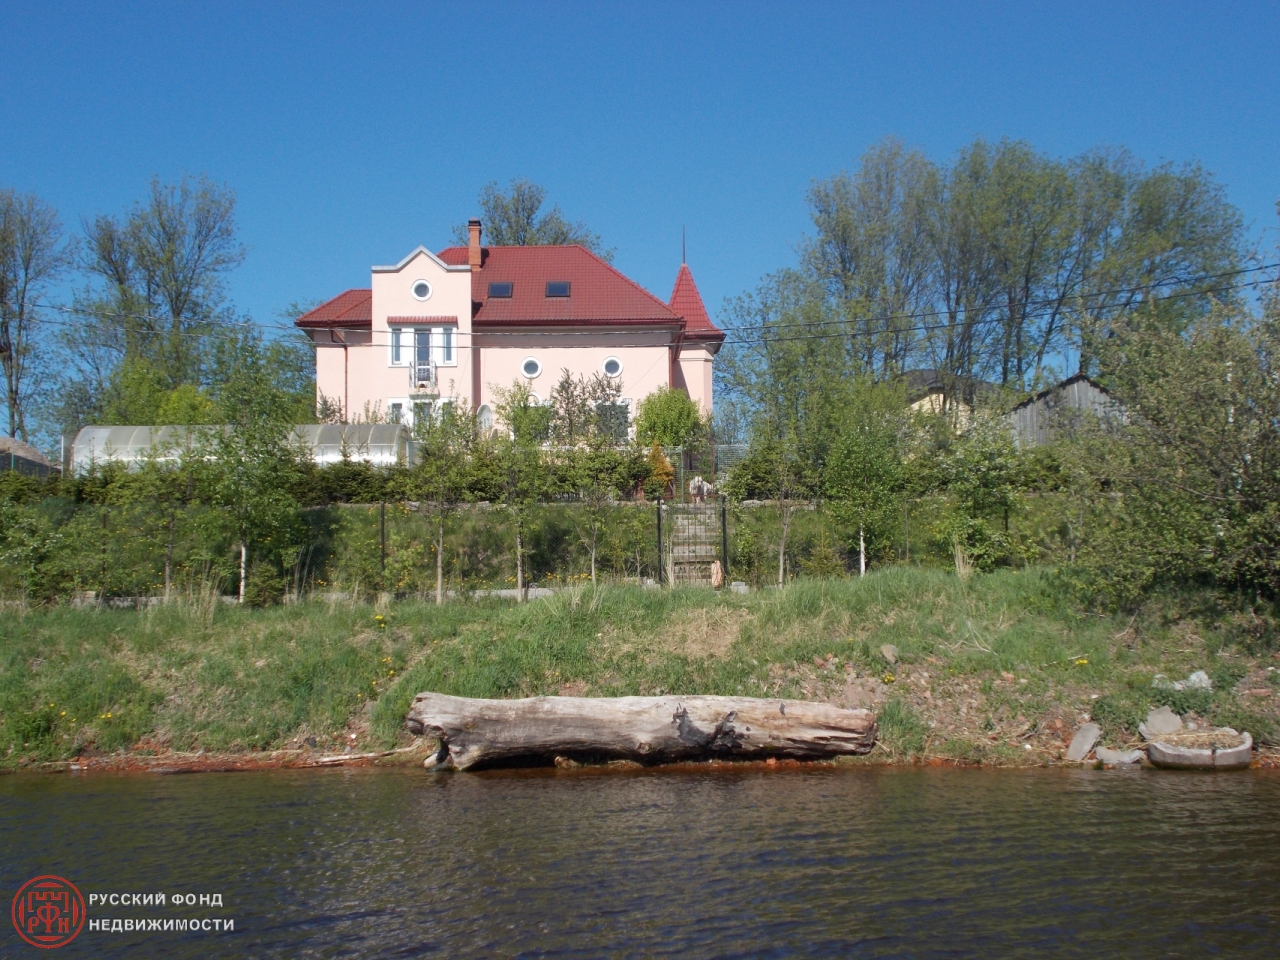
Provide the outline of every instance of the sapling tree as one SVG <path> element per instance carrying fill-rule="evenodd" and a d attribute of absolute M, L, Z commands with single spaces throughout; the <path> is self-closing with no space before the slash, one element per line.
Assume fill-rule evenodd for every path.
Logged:
<path fill-rule="evenodd" d="M 952 546 L 957 572 L 963 575 L 971 562 L 980 567 L 990 567 L 1001 554 L 1009 552 L 1008 519 L 1023 505 L 1026 465 L 1015 444 L 1006 419 L 998 414 L 979 412 L 938 461 L 938 476 L 953 500 L 954 511 L 944 526 L 944 534 Z M 994 518 L 1003 519 L 1004 533 L 993 532 L 989 522 Z"/>
<path fill-rule="evenodd" d="M 514 529 L 517 602 L 526 600 L 525 572 L 526 532 L 532 507 L 549 492 L 550 485 L 545 453 L 542 447 L 550 420 L 548 409 L 535 403 L 528 384 L 516 382 L 510 388 L 497 390 L 496 412 L 505 429 L 494 437 L 493 463 L 496 469 L 496 483 L 501 507 L 511 519 Z"/>
<path fill-rule="evenodd" d="M 469 497 L 472 460 L 478 437 L 477 419 L 464 398 L 445 406 L 437 413 L 416 418 L 413 432 L 418 445 L 419 464 L 405 477 L 403 485 L 412 498 L 420 501 L 420 509 L 428 513 L 433 527 L 436 574 L 436 604 L 444 604 L 444 564 L 446 519 Z"/>
<path fill-rule="evenodd" d="M 300 452 L 292 447 L 288 397 L 277 382 L 268 351 L 264 351 L 258 337 L 245 333 L 234 361 L 226 364 L 226 379 L 219 385 L 219 408 L 226 425 L 210 432 L 204 446 L 211 465 L 210 498 L 221 509 L 224 520 L 230 526 L 238 547 L 238 598 L 244 603 L 251 546 L 260 544 L 283 548 L 298 509 L 292 491 L 296 485 Z"/>
<path fill-rule="evenodd" d="M 163 565 L 163 599 L 167 604 L 172 598 L 175 549 L 179 531 L 192 506 L 200 501 L 207 487 L 205 479 L 209 472 L 207 463 L 201 453 L 208 444 L 208 428 L 203 432 L 183 430 L 166 441 L 153 443 L 136 472 L 123 477 L 111 487 L 109 502 L 138 507 L 159 521 L 155 537 L 162 541 Z"/>
<path fill-rule="evenodd" d="M 851 529 L 857 529 L 860 577 L 866 573 L 869 543 L 874 550 L 887 540 L 901 511 L 906 485 L 902 452 L 903 418 L 899 408 L 878 408 L 869 402 L 851 412 L 850 420 L 831 452 L 825 473 L 825 490 L 836 518 Z"/>

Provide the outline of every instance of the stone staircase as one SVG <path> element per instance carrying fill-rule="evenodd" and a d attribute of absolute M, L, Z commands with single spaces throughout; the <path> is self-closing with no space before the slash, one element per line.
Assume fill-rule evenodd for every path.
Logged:
<path fill-rule="evenodd" d="M 720 559 L 721 543 L 720 514 L 719 504 L 672 504 L 669 509 L 670 536 L 668 550 L 668 578 L 673 585 L 712 585 L 712 564 Z"/>

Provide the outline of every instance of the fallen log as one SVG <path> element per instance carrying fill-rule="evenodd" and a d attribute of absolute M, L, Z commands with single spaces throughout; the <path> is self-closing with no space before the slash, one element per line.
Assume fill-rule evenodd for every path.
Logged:
<path fill-rule="evenodd" d="M 604 698 L 540 697 L 512 700 L 471 699 L 428 692 L 417 694 L 405 721 L 411 733 L 438 738 L 441 747 L 426 765 L 467 770 L 478 766 L 549 763 L 561 758 L 585 763 L 623 759 L 649 764 L 707 758 L 768 758 L 820 759 L 845 754 L 866 754 L 874 746 L 877 729 L 872 713 L 806 701 L 710 696 L 675 696 Z"/>

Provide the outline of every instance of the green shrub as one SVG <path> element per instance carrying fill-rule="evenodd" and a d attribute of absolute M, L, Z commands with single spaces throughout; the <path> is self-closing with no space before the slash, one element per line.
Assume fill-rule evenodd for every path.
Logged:
<path fill-rule="evenodd" d="M 1183 715 L 1193 712 L 1201 716 L 1207 716 L 1213 704 L 1214 697 L 1212 691 L 1200 689 L 1189 689 L 1177 690 L 1165 688 L 1151 688 L 1150 699 L 1157 706 L 1169 706 L 1176 714 Z"/>
<path fill-rule="evenodd" d="M 924 750 L 927 727 L 909 704 L 900 698 L 895 698 L 883 707 L 878 716 L 879 741 L 890 753 L 911 755 L 920 754 Z"/>
<path fill-rule="evenodd" d="M 1150 699 L 1145 691 L 1134 691 L 1124 693 L 1103 695 L 1093 702 L 1091 708 L 1091 719 L 1100 725 L 1105 733 L 1113 736 L 1121 734 L 1131 738 L 1137 736 L 1139 724 L 1144 721 L 1150 706 Z"/>
<path fill-rule="evenodd" d="M 280 602 L 284 597 L 287 586 L 285 578 L 268 563 L 255 563 L 246 577 L 244 603 L 252 607 L 266 607 Z"/>

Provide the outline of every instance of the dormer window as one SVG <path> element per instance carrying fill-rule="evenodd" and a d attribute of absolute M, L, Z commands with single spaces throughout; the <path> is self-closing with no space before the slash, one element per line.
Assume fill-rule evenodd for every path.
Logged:
<path fill-rule="evenodd" d="M 546 284 L 546 291 L 545 296 L 548 298 L 568 298 L 570 295 L 570 282 L 566 281 L 548 281 Z"/>
<path fill-rule="evenodd" d="M 513 282 L 491 282 L 488 286 L 488 298 L 511 298 L 513 295 Z"/>

